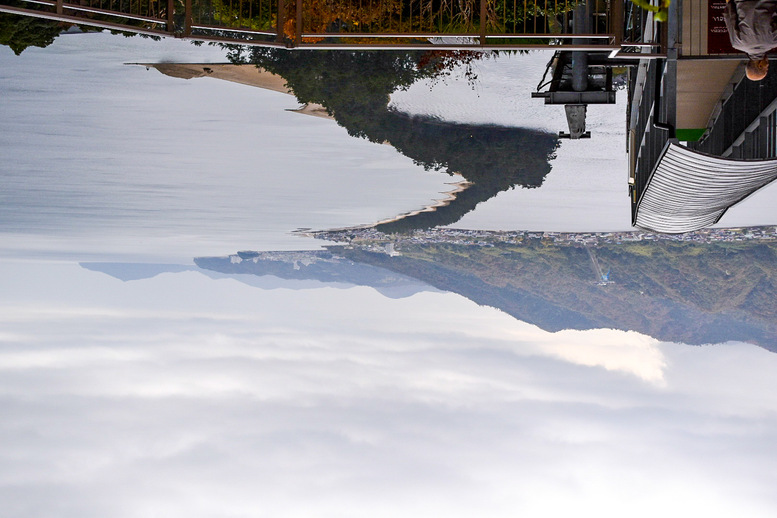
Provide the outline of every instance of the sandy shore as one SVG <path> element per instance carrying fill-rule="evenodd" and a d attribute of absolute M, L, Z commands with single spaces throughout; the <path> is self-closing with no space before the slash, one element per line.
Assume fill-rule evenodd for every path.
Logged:
<path fill-rule="evenodd" d="M 178 63 L 136 63 L 149 68 L 153 68 L 166 75 L 177 78 L 188 79 L 207 77 L 228 81 L 278 92 L 293 95 L 292 91 L 286 86 L 284 78 L 253 65 L 216 64 Z M 322 105 L 309 103 L 298 109 L 288 111 L 329 119 L 333 119 Z"/>

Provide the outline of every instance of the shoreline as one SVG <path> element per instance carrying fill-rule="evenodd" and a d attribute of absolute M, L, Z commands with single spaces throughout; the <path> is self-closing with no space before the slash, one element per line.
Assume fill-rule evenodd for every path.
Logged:
<path fill-rule="evenodd" d="M 402 234 L 386 234 L 371 227 L 318 231 L 308 231 L 303 234 L 315 238 L 344 243 L 377 241 L 399 243 L 404 241 L 421 243 L 427 240 L 431 242 L 445 242 L 462 245 L 484 245 L 496 243 L 517 244 L 532 240 L 546 240 L 555 243 L 587 246 L 592 245 L 666 241 L 677 242 L 712 243 L 735 243 L 753 241 L 777 241 L 777 226 L 771 225 L 757 226 L 703 229 L 698 231 L 680 234 L 661 234 L 643 230 L 612 232 L 550 232 L 517 230 L 513 231 L 500 231 L 468 230 L 445 227 L 423 230 L 415 230 Z"/>
<path fill-rule="evenodd" d="M 152 68 L 167 76 L 186 80 L 207 77 L 264 89 L 293 96 L 293 91 L 286 86 L 286 79 L 254 65 L 248 65 L 201 63 L 125 63 L 129 65 L 145 66 L 148 70 Z M 285 110 L 291 112 L 334 120 L 322 105 L 314 103 L 306 103 L 299 108 Z"/>

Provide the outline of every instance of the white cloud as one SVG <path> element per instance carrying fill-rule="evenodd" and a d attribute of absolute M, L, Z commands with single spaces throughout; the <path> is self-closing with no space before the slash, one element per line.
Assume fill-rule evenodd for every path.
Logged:
<path fill-rule="evenodd" d="M 664 355 L 659 346 L 660 342 L 647 336 L 636 333 L 611 330 L 597 330 L 592 332 L 568 330 L 559 332 L 552 339 L 546 339 L 543 344 L 543 349 L 549 354 L 580 365 L 603 367 L 608 370 L 624 372 L 660 386 L 664 385 L 664 370 L 667 366 Z"/>
<path fill-rule="evenodd" d="M 678 495 L 708 516 L 723 516 L 747 504 L 749 518 L 767 517 L 776 509 L 771 462 L 777 418 L 774 356 L 751 346 L 695 348 L 657 343 L 635 334 L 610 331 L 548 333 L 452 294 L 424 293 L 405 299 L 386 299 L 372 289 L 260 290 L 234 281 L 209 279 L 190 271 L 125 284 L 72 265 L 36 265 L 2 270 L 18 279 L 28 301 L 15 313 L 2 316 L 8 337 L 37 337 L 33 340 L 7 340 L 0 349 L 0 494 L 13 516 L 56 514 L 68 516 L 286 516 L 442 515 L 537 516 L 598 515 L 672 515 Z M 740 405 L 754 387 L 765 392 L 756 405 Z M 733 377 L 731 383 L 721 383 L 722 364 Z M 36 312 L 35 298 L 46 301 L 46 312 Z M 657 386 L 656 372 L 663 372 L 663 386 Z M 13 289 L 2 293 L 7 301 L 16 295 Z M 48 281 L 38 287 L 24 278 Z M 186 299 L 174 295 L 186 285 Z"/>

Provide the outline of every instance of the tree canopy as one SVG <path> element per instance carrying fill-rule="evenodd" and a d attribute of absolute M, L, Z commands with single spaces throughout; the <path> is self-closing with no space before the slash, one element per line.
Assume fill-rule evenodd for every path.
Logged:
<path fill-rule="evenodd" d="M 436 226 L 455 222 L 481 202 L 515 186 L 531 188 L 540 186 L 551 169 L 549 162 L 558 144 L 557 136 L 546 132 L 523 128 L 462 124 L 442 121 L 427 117 L 412 117 L 389 108 L 389 100 L 392 93 L 423 79 L 440 79 L 461 63 L 465 68 L 481 56 L 471 52 L 454 53 L 437 51 L 312 51 L 255 48 L 250 50 L 234 48 L 231 57 L 235 62 L 249 62 L 283 77 L 300 103 L 320 103 L 350 135 L 380 143 L 388 142 L 399 151 L 427 169 L 440 170 L 452 175 L 459 174 L 473 185 L 459 194 L 452 203 L 433 212 L 427 212 L 389 224 L 381 230 L 393 231 Z M 471 73 L 470 80 L 477 80 Z"/>
<path fill-rule="evenodd" d="M 0 13 L 0 44 L 10 47 L 15 54 L 19 55 L 26 49 L 30 47 L 39 47 L 44 48 L 51 44 L 60 33 L 67 29 L 69 25 L 61 22 L 54 21 L 37 18 L 6 13 Z M 7 5 L 15 5 L 17 2 L 8 2 Z"/>

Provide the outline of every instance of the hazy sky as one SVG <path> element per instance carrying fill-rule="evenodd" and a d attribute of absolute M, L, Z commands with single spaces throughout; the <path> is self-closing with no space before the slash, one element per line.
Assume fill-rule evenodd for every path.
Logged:
<path fill-rule="evenodd" d="M 331 122 L 282 111 L 297 105 L 290 97 L 210 80 L 182 81 L 121 62 L 160 59 L 220 60 L 214 49 L 195 49 L 177 41 L 160 43 L 105 35 L 63 36 L 50 49 L 25 51 L 20 59 L 0 47 L 0 168 L 0 517 L 333 517 L 664 517 L 683 516 L 767 518 L 777 513 L 775 458 L 777 450 L 777 356 L 753 345 L 733 344 L 699 347 L 662 343 L 637 333 L 607 330 L 547 332 L 454 294 L 429 291 L 393 300 L 368 287 L 309 289 L 279 280 L 259 288 L 229 278 L 213 279 L 191 269 L 126 283 L 72 262 L 107 258 L 190 263 L 194 255 L 227 255 L 240 249 L 309 248 L 311 243 L 287 234 L 298 226 L 333 226 L 365 223 L 422 205 L 443 189 L 448 177 L 423 171 L 389 147 L 351 139 Z"/>
<path fill-rule="evenodd" d="M 549 333 L 453 294 L 421 293 L 407 299 L 387 299 L 371 289 L 262 290 L 228 279 L 214 280 L 192 271 L 125 283 L 71 264 L 3 262 L 0 271 L 0 413 L 0 516 L 289 516 L 570 516 L 681 516 L 685 515 L 771 517 L 777 509 L 773 463 L 777 449 L 777 355 L 743 344 L 700 347 L 665 344 L 635 333 L 603 330 Z"/>

